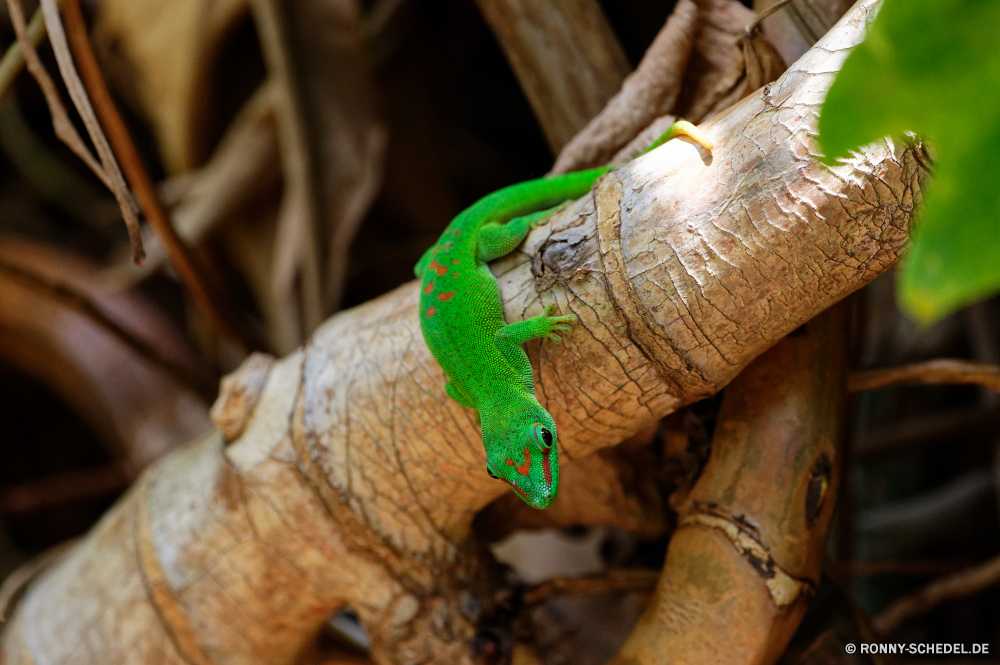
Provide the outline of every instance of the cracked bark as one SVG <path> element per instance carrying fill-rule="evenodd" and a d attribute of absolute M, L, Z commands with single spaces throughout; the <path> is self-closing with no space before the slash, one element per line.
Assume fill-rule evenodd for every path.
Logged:
<path fill-rule="evenodd" d="M 469 663 L 467 646 L 479 620 L 492 612 L 496 580 L 489 560 L 468 537 L 472 517 L 506 490 L 486 475 L 475 416 L 445 396 L 443 376 L 419 335 L 416 282 L 326 321 L 302 349 L 270 365 L 263 380 L 253 372 L 256 396 L 228 389 L 247 404 L 245 417 L 222 408 L 233 441 L 214 433 L 157 463 L 83 540 L 30 586 L 3 634 L 1 662 L 290 663 L 308 645 L 332 610 L 352 605 L 372 635 L 372 657 L 379 663 Z M 818 105 L 850 47 L 858 42 L 878 2 L 864 0 L 786 75 L 703 127 L 716 147 L 711 156 L 677 140 L 607 175 L 589 196 L 568 206 L 531 234 L 520 251 L 494 264 L 509 321 L 540 313 L 548 301 L 577 314 L 582 323 L 562 345 L 528 344 L 541 398 L 559 424 L 563 464 L 620 441 L 686 403 L 718 390 L 775 342 L 896 263 L 925 174 L 910 145 L 882 140 L 833 169 L 814 161 Z"/>

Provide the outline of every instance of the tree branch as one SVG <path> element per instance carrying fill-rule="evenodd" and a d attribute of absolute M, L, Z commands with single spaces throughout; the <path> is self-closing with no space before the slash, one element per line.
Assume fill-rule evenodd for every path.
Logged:
<path fill-rule="evenodd" d="M 937 359 L 894 368 L 878 369 L 854 372 L 849 379 L 849 391 L 854 392 L 878 389 L 893 386 L 949 384 L 971 384 L 978 385 L 1000 392 L 1000 366 L 964 360 Z"/>
<path fill-rule="evenodd" d="M 961 571 L 934 581 L 916 592 L 903 597 L 895 601 L 874 620 L 873 626 L 877 634 L 882 637 L 888 637 L 908 620 L 926 613 L 943 603 L 977 593 L 1000 582 L 1000 555 L 982 564 Z"/>
<path fill-rule="evenodd" d="M 230 297 L 221 293 L 217 285 L 210 282 L 191 249 L 174 228 L 160 204 L 153 184 L 140 158 L 130 135 L 111 97 L 90 44 L 78 0 L 64 0 L 67 37 L 81 72 L 86 91 L 106 131 L 129 184 L 133 189 L 147 221 L 164 247 L 179 278 L 197 306 L 220 332 L 239 342 L 247 351 L 262 348 L 262 342 L 241 320 L 232 306 Z"/>
<path fill-rule="evenodd" d="M 678 511 L 678 521 L 654 597 L 612 665 L 663 665 L 676 662 L 766 664 L 775 662 L 795 632 L 819 583 L 827 537 L 835 506 L 840 474 L 847 352 L 846 308 L 837 306 L 810 321 L 802 331 L 783 340 L 751 364 L 727 389 L 719 412 L 709 462 Z"/>

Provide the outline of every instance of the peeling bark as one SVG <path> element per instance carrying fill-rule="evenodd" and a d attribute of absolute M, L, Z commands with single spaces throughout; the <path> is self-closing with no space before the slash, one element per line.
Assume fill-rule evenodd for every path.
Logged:
<path fill-rule="evenodd" d="M 681 117 L 693 123 L 701 122 L 728 108 L 763 85 L 776 79 L 787 66 L 759 31 L 746 31 L 754 20 L 755 14 L 734 0 L 681 0 L 646 52 L 636 71 L 626 78 L 621 88 L 602 110 L 560 152 L 550 173 L 564 173 L 609 163 L 620 163 L 641 153 L 675 120 Z"/>
<path fill-rule="evenodd" d="M 349 603 L 370 631 L 376 663 L 470 663 L 467 645 L 496 604 L 493 566 L 468 537 L 472 516 L 507 490 L 487 476 L 475 415 L 445 396 L 443 374 L 419 336 L 416 281 L 325 322 L 302 349 L 273 363 L 241 434 L 227 445 L 219 433 L 206 437 L 155 465 L 71 553 L 32 584 L 3 635 L 1 662 L 289 663 L 306 647 L 332 610 Z M 528 344 L 541 399 L 559 424 L 563 464 L 624 439 L 666 414 L 727 384 L 748 363 L 794 329 L 893 265 L 903 248 L 924 173 L 910 146 L 883 140 L 832 169 L 814 160 L 818 106 L 849 48 L 858 42 L 877 1 L 863 0 L 833 32 L 779 80 L 702 128 L 717 147 L 710 156 L 678 140 L 607 175 L 591 195 L 566 207 L 531 234 L 520 252 L 495 263 L 509 321 L 540 313 L 550 301 L 582 322 L 562 345 Z M 726 540 L 721 530 L 690 529 L 710 539 Z"/>
<path fill-rule="evenodd" d="M 551 173 L 564 173 L 607 163 L 609 157 L 656 117 L 667 113 L 672 109 L 680 90 L 681 79 L 697 32 L 698 22 L 698 10 L 693 0 L 680 0 L 668 20 L 646 52 L 637 70 L 627 77 L 619 90 L 595 117 L 561 149 Z"/>

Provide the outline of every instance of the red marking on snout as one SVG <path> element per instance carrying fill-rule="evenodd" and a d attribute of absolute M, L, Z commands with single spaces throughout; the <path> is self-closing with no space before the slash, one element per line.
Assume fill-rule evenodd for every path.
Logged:
<path fill-rule="evenodd" d="M 525 501 L 530 503 L 530 499 L 526 495 L 521 489 L 509 481 L 505 479 L 503 480 Z"/>
<path fill-rule="evenodd" d="M 433 316 L 436 312 L 436 309 L 432 306 L 427 309 L 426 313 L 426 317 L 429 318 Z"/>
<path fill-rule="evenodd" d="M 449 301 L 457 292 L 452 290 L 451 292 L 441 293 L 438 295 L 438 299 L 443 302 Z"/>
<path fill-rule="evenodd" d="M 506 460 L 506 464 L 515 468 L 519 475 L 527 476 L 530 470 L 531 464 L 531 457 L 530 450 L 527 446 L 524 450 L 525 456 L 525 462 L 521 465 L 517 465 L 514 460 L 509 458 Z"/>
<path fill-rule="evenodd" d="M 434 288 L 434 284 L 433 282 L 429 282 L 426 286 L 424 290 L 424 293 L 429 295 L 433 290 Z"/>
<path fill-rule="evenodd" d="M 550 449 L 545 451 L 543 455 L 542 462 L 544 479 L 547 485 L 551 485 L 552 481 L 550 461 L 550 453 L 553 451 Z"/>

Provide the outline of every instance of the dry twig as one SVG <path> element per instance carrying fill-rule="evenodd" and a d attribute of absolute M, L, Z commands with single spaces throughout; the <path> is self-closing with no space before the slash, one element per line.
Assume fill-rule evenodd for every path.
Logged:
<path fill-rule="evenodd" d="M 748 35 L 759 26 L 762 21 L 782 8 L 792 0 L 778 0 L 777 2 L 766 9 L 757 13 L 756 18 L 745 28 L 745 34 Z"/>
<path fill-rule="evenodd" d="M 138 218 L 138 209 L 95 114 L 87 93 L 73 63 L 59 13 L 59 8 L 55 0 L 41 0 L 41 8 L 59 70 L 74 105 L 98 154 L 104 182 L 114 195 L 119 204 L 128 233 L 134 262 L 139 266 L 145 255 L 143 250 Z M 31 47 L 22 29 L 17 35 L 26 53 Z M 20 0 L 7 0 L 10 7 L 16 5 L 23 21 Z M 89 150 L 83 148 L 83 152 L 92 160 Z M 53 94 L 51 99 L 58 99 L 58 94 Z M 45 71 L 39 67 L 39 73 Z M 52 101 L 46 93 L 47 100 Z M 38 79 L 38 73 L 33 72 Z"/>
<path fill-rule="evenodd" d="M 848 389 L 851 393 L 893 386 L 949 384 L 973 384 L 1000 391 L 1000 366 L 969 361 L 949 359 L 937 359 L 935 360 L 892 368 L 878 369 L 855 372 L 850 375 L 848 382 Z"/>
<path fill-rule="evenodd" d="M 916 592 L 905 596 L 894 602 L 873 621 L 874 630 L 881 637 L 889 636 L 908 620 L 925 613 L 946 602 L 974 594 L 1000 582 L 1000 555 L 982 564 L 934 581 Z"/>
<path fill-rule="evenodd" d="M 204 272 L 198 265 L 194 253 L 174 229 L 158 200 L 154 186 L 140 158 L 129 133 L 111 97 L 89 42 L 78 0 L 66 0 L 65 15 L 70 45 L 80 66 L 86 88 L 107 131 L 111 142 L 129 181 L 135 191 L 149 224 L 166 250 L 173 267 L 200 310 L 225 334 L 238 341 L 248 350 L 258 349 L 262 345 L 245 327 L 239 324 L 237 316 L 224 297 L 211 285 Z M 55 0 L 44 0 L 49 4 Z"/>
<path fill-rule="evenodd" d="M 10 17 L 27 67 L 38 83 L 49 107 L 55 133 L 95 174 L 106 186 L 111 187 L 108 177 L 101 166 L 90 153 L 70 120 L 53 81 L 44 67 L 28 36 L 24 20 L 23 7 L 20 0 L 7 0 Z"/>
<path fill-rule="evenodd" d="M 25 61 L 23 49 L 19 41 L 15 41 L 7 50 L 0 62 L 0 100 L 4 97 L 16 77 L 25 65 Z M 26 33 L 31 44 L 37 47 L 46 34 L 44 19 L 40 10 L 37 8 L 27 26 Z M 61 5 L 63 0 L 59 0 Z"/>

